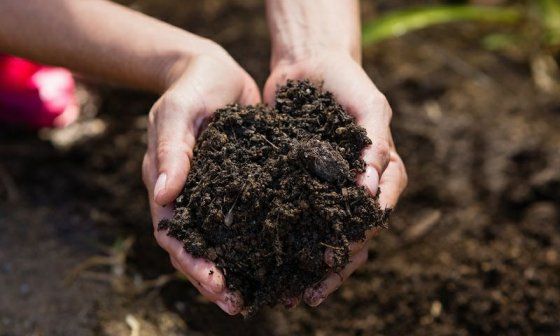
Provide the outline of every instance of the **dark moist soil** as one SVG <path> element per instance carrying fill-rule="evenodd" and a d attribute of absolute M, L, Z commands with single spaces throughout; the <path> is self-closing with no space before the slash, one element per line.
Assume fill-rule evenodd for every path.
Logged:
<path fill-rule="evenodd" d="M 160 222 L 159 230 L 169 229 L 169 235 L 183 241 L 186 250 L 195 256 L 210 259 L 224 272 L 228 289 L 241 291 L 249 312 L 254 312 L 264 305 L 274 305 L 285 299 L 298 296 L 308 287 L 321 280 L 332 270 L 338 271 L 349 261 L 348 243 L 364 239 L 367 230 L 386 224 L 389 211 L 380 210 L 376 197 L 371 196 L 364 187 L 356 186 L 356 176 L 365 170 L 365 163 L 360 157 L 363 149 L 372 143 L 365 131 L 335 100 L 332 94 L 322 91 L 307 81 L 289 81 L 286 86 L 279 88 L 274 107 L 231 105 L 217 111 L 207 128 L 202 133 L 195 148 L 192 168 L 182 194 L 177 198 L 174 218 Z M 335 253 L 334 263 L 331 268 L 323 261 L 326 247 L 331 247 Z"/>

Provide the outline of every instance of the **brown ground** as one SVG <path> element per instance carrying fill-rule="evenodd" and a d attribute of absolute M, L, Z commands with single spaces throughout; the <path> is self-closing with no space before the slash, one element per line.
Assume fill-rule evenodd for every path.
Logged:
<path fill-rule="evenodd" d="M 141 335 L 341 335 L 558 334 L 560 330 L 560 132 L 560 96 L 557 91 L 547 92 L 535 84 L 535 73 L 523 53 L 497 53 L 482 49 L 478 39 L 491 29 L 471 24 L 458 24 L 421 31 L 366 50 L 364 65 L 381 90 L 386 93 L 394 109 L 394 137 L 408 169 L 410 185 L 392 219 L 391 230 L 378 237 L 370 248 L 370 262 L 318 309 L 299 307 L 291 311 L 265 310 L 249 321 L 227 317 L 216 307 L 203 301 L 193 288 L 181 280 L 147 282 L 171 271 L 167 257 L 154 245 L 146 199 L 140 178 L 140 162 L 145 144 L 145 116 L 154 97 L 113 89 L 100 90 L 98 103 L 90 103 L 89 111 L 100 110 L 96 120 L 76 126 L 79 134 L 89 133 L 64 150 L 43 139 L 68 140 L 69 132 L 38 136 L 1 130 L 0 139 L 0 335 L 127 335 L 138 326 Z M 176 24 L 218 40 L 263 84 L 267 71 L 266 32 L 261 1 L 194 1 L 178 10 L 176 1 L 140 0 L 134 5 Z M 106 256 L 106 265 L 71 273 L 80 263 L 93 256 Z M 370 4 L 363 15 L 370 18 L 374 10 Z M 127 251 L 128 237 L 136 239 Z"/>

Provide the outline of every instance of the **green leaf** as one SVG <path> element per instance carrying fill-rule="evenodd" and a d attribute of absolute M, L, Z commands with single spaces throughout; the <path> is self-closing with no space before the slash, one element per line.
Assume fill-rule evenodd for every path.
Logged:
<path fill-rule="evenodd" d="M 363 28 L 363 32 L 362 41 L 364 45 L 373 44 L 388 38 L 397 37 L 412 31 L 424 28 L 438 24 L 460 21 L 480 21 L 502 23 L 513 23 L 520 19 L 522 15 L 518 9 L 510 7 L 471 6 L 467 5 L 455 6 L 447 5 L 449 6 L 434 6 L 420 7 L 394 11 L 372 20 L 366 23 Z"/>
<path fill-rule="evenodd" d="M 560 0 L 540 0 L 538 1 L 540 12 L 540 17 L 546 32 L 546 42 L 551 45 L 556 45 L 560 44 Z"/>

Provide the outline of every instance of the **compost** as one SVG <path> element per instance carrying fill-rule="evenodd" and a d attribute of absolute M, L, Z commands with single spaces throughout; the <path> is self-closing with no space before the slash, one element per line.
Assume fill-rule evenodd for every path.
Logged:
<path fill-rule="evenodd" d="M 377 199 L 356 182 L 357 176 L 366 169 L 360 154 L 371 142 L 366 133 L 334 98 L 332 94 L 306 81 L 290 81 L 277 91 L 275 105 L 270 107 L 265 105 L 249 106 L 231 105 L 217 111 L 199 138 L 194 153 L 191 170 L 182 193 L 176 200 L 174 218 L 160 222 L 159 229 L 183 242 L 188 253 L 211 260 L 224 272 L 228 289 L 239 291 L 242 295 L 248 312 L 252 313 L 265 305 L 274 305 L 288 298 L 300 296 L 304 290 L 322 279 L 331 272 L 341 270 L 349 261 L 349 243 L 364 240 L 367 230 L 386 225 L 390 211 L 379 207 Z M 326 248 L 331 248 L 334 253 L 334 263 L 327 265 L 324 256 Z"/>

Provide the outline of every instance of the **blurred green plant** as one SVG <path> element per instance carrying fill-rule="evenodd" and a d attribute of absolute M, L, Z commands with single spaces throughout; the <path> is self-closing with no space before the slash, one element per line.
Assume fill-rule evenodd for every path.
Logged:
<path fill-rule="evenodd" d="M 479 21 L 505 23 L 512 23 L 517 21 L 522 17 L 516 8 L 502 7 L 494 7 L 462 5 L 458 6 L 445 5 L 443 6 L 434 6 L 418 7 L 394 11 L 372 20 L 368 21 L 363 27 L 362 38 L 365 45 L 373 44 L 389 38 L 400 36 L 412 31 L 443 23 L 462 21 Z"/>
<path fill-rule="evenodd" d="M 436 25 L 453 22 L 468 21 L 487 22 L 508 25 L 523 22 L 527 22 L 539 28 L 541 42 L 548 46 L 556 46 L 560 44 L 560 0 L 536 0 L 529 3 L 526 7 L 463 5 L 449 5 L 417 7 L 392 11 L 365 23 L 363 27 L 362 41 L 365 46 L 374 44 L 384 40 L 400 36 L 410 32 Z M 489 35 L 483 39 L 482 43 L 486 47 L 493 50 L 507 47 L 519 42 L 524 39 L 534 41 L 534 37 L 523 36 L 527 29 L 511 34 L 502 33 Z"/>
<path fill-rule="evenodd" d="M 545 35 L 546 43 L 550 45 L 556 45 L 560 44 L 560 0 L 538 0 L 539 10 L 539 15 L 542 19 L 542 25 L 545 31 Z"/>

